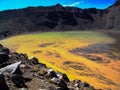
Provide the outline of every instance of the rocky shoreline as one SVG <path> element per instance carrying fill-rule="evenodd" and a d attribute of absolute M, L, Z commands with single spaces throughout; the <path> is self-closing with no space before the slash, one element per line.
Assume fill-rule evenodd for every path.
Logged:
<path fill-rule="evenodd" d="M 28 56 L 27 55 L 22 53 L 12 52 L 7 48 L 0 45 L 0 90 L 96 90 L 95 88 L 86 82 L 84 82 L 80 80 L 76 80 L 70 81 L 66 74 L 61 72 L 55 71 L 51 68 L 46 66 L 45 64 L 38 62 L 41 60 L 39 60 L 35 57 L 28 58 Z M 101 90 L 100 88 L 99 90 Z"/>

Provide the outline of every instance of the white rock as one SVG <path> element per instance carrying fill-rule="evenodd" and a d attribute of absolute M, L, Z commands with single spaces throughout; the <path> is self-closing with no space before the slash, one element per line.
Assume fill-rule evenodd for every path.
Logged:
<path fill-rule="evenodd" d="M 50 80 L 55 83 L 59 83 L 59 79 L 55 77 Z"/>
<path fill-rule="evenodd" d="M 17 68 L 22 62 L 21 60 L 20 62 L 19 62 L 12 64 L 0 69 L 1 74 L 2 73 L 7 72 L 7 71 L 11 73 L 11 74 L 14 73 Z"/>

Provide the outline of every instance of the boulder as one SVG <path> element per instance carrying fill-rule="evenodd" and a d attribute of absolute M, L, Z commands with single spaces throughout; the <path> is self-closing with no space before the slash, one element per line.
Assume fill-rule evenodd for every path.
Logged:
<path fill-rule="evenodd" d="M 28 59 L 28 63 L 31 65 L 35 65 L 39 64 L 39 60 L 35 57 L 32 57 Z"/>
<path fill-rule="evenodd" d="M 21 62 L 17 62 L 7 66 L 0 69 L 0 72 L 3 73 L 5 72 L 9 74 L 14 74 L 16 71 L 18 74 L 18 70 L 17 70 L 19 66 L 22 62 L 20 61 Z"/>
<path fill-rule="evenodd" d="M 24 81 L 22 75 L 22 71 L 21 73 L 20 67 L 19 67 L 22 62 L 21 61 L 13 64 L 12 64 L 0 69 L 0 72 L 11 79 L 11 80 L 15 85 L 17 87 L 21 87 L 25 86 Z"/>
<path fill-rule="evenodd" d="M 0 86 L 0 90 L 10 90 L 7 84 L 4 84 Z"/>
<path fill-rule="evenodd" d="M 38 72 L 39 70 L 38 65 L 34 65 L 32 68 L 32 72 Z"/>
<path fill-rule="evenodd" d="M 37 64 L 40 66 L 37 67 L 41 68 L 42 67 L 47 68 L 46 64 L 41 63 Z"/>
<path fill-rule="evenodd" d="M 82 83 L 80 80 L 74 80 L 74 87 L 79 88 L 80 88 L 80 87 Z"/>
<path fill-rule="evenodd" d="M 86 82 L 84 82 L 80 85 L 83 87 L 89 87 L 90 85 Z"/>
<path fill-rule="evenodd" d="M 69 82 L 70 81 L 66 74 L 64 73 L 63 72 L 62 77 L 66 82 Z"/>
<path fill-rule="evenodd" d="M 22 78 L 22 73 L 19 66 L 18 66 L 15 71 L 10 73 L 9 76 L 12 80 L 15 79 L 13 80 L 18 79 Z"/>
<path fill-rule="evenodd" d="M 60 82 L 58 78 L 54 77 L 49 81 L 56 84 L 58 84 Z"/>
<path fill-rule="evenodd" d="M 28 55 L 26 54 L 21 53 L 20 56 L 21 59 L 23 59 L 27 60 L 28 59 Z"/>
<path fill-rule="evenodd" d="M 9 59 L 9 54 L 6 52 L 0 51 L 0 64 L 1 64 L 5 62 Z"/>
<path fill-rule="evenodd" d="M 4 63 L 5 62 L 9 59 L 9 55 L 10 51 L 9 49 L 4 47 L 0 44 L 0 64 Z"/>
<path fill-rule="evenodd" d="M 68 90 L 67 83 L 65 81 L 61 79 L 59 82 L 58 86 L 61 87 L 61 90 Z"/>
<path fill-rule="evenodd" d="M 56 72 L 52 69 L 49 69 L 47 72 L 47 77 L 50 78 L 56 77 L 57 78 Z"/>
<path fill-rule="evenodd" d="M 47 72 L 47 69 L 46 68 L 41 68 L 38 72 L 37 71 L 38 75 L 42 76 L 46 76 Z"/>
<path fill-rule="evenodd" d="M 5 79 L 3 74 L 1 72 L 0 75 L 0 86 L 4 84 L 5 84 Z"/>
<path fill-rule="evenodd" d="M 8 54 L 10 53 L 10 50 L 8 48 L 4 47 L 2 48 L 0 48 L 0 52 L 4 52 Z"/>
<path fill-rule="evenodd" d="M 9 88 L 6 83 L 4 75 L 1 73 L 0 74 L 0 90 L 9 90 Z"/>

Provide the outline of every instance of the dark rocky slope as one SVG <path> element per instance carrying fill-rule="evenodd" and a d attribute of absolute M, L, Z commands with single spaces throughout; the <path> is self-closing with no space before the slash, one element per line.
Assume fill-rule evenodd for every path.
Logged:
<path fill-rule="evenodd" d="M 30 7 L 22 9 L 16 10 L 9 10 L 0 12 L 0 34 L 2 37 L 6 37 L 12 35 L 23 33 L 33 32 L 40 31 L 42 32 L 47 31 L 55 31 L 74 30 L 110 30 L 119 30 L 120 28 L 120 5 L 119 0 L 117 0 L 114 5 L 111 6 L 106 9 L 102 10 L 97 9 L 93 8 L 87 9 L 83 9 L 72 7 L 64 7 L 59 4 L 54 5 L 56 6 L 42 7 L 43 6 L 37 7 Z"/>

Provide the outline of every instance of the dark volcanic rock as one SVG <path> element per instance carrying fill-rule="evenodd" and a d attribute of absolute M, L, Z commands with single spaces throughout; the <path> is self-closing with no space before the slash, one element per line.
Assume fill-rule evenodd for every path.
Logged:
<path fill-rule="evenodd" d="M 120 7 L 120 1 L 118 0 L 117 0 L 114 5 L 111 6 L 106 9 L 102 10 L 97 9 L 93 8 L 87 9 L 83 9 L 72 7 L 64 7 L 59 4 L 53 5 L 55 6 L 43 7 L 42 6 L 36 7 L 30 7 L 22 9 L 16 10 L 9 10 L 0 12 L 0 34 L 1 38 L 4 38 L 11 35 L 23 33 L 39 31 L 43 32 L 48 31 L 53 31 L 76 30 L 81 30 L 90 29 L 94 30 L 99 29 L 99 30 L 110 29 L 114 29 L 119 30 L 120 28 L 119 22 L 120 20 L 120 11 L 119 13 Z"/>
<path fill-rule="evenodd" d="M 118 0 L 117 0 L 115 4 L 106 9 L 107 13 L 106 18 L 106 28 L 110 29 L 114 29 L 119 30 L 120 28 L 120 16 L 119 18 L 120 14 L 120 11 L 119 13 L 120 7 L 120 1 Z"/>
<path fill-rule="evenodd" d="M 0 86 L 3 84 L 5 84 L 5 80 L 4 75 L 3 76 L 0 72 Z"/>
<path fill-rule="evenodd" d="M 0 52 L 0 64 L 6 62 L 9 58 L 8 54 L 4 52 Z"/>
<path fill-rule="evenodd" d="M 3 63 L 7 61 L 9 58 L 9 52 L 10 52 L 8 48 L 6 48 L 1 45 L 0 46 L 0 67 L 1 67 Z"/>

